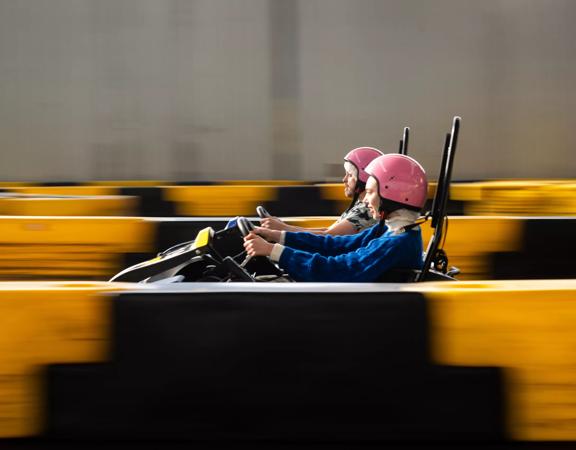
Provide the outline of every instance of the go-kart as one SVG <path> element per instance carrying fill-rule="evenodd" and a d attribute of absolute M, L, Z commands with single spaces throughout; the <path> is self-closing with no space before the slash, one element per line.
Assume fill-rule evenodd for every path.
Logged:
<path fill-rule="evenodd" d="M 243 238 L 251 232 L 255 227 L 252 222 L 244 217 L 239 217 L 231 221 L 224 230 L 216 231 L 210 227 L 202 229 L 193 241 L 181 243 L 160 253 L 154 258 L 132 266 L 115 275 L 110 281 L 135 282 L 151 283 L 156 282 L 172 283 L 177 282 L 229 282 L 240 281 L 244 282 L 267 281 L 291 281 L 289 277 L 267 257 L 251 257 L 247 256 L 243 246 Z M 257 206 L 257 213 L 262 218 L 272 216 L 261 206 Z"/>
<path fill-rule="evenodd" d="M 185 242 L 172 247 L 160 253 L 154 258 L 132 266 L 115 275 L 109 281 L 153 283 L 200 282 L 227 282 L 292 281 L 288 275 L 267 257 L 248 257 L 243 246 L 243 238 L 255 228 L 251 221 L 243 217 L 238 217 L 223 230 L 215 231 L 210 227 L 201 230 L 194 241 Z M 430 211 L 415 223 L 415 227 L 430 220 L 433 233 L 424 256 L 423 268 L 419 270 L 394 270 L 383 275 L 378 281 L 385 282 L 407 282 L 455 280 L 454 276 L 459 273 L 459 269 L 448 266 L 448 258 L 442 247 L 445 237 L 446 210 L 455 151 L 460 127 L 460 117 L 454 117 L 451 133 L 446 135 L 442 156 L 442 162 L 436 191 Z M 400 153 L 407 154 L 408 131 L 405 127 L 403 139 L 400 143 Z M 257 206 L 256 211 L 260 218 L 272 216 L 261 206 Z"/>

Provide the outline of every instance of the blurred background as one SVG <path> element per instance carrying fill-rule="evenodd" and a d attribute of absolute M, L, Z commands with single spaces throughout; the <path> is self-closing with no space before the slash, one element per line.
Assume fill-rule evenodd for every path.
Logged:
<path fill-rule="evenodd" d="M 396 152 L 403 126 L 411 126 L 411 153 L 436 177 L 443 140 L 454 114 L 464 119 L 454 176 L 457 181 L 499 178 L 569 178 L 576 170 L 574 122 L 576 117 L 575 1 L 567 0 L 157 0 L 0 0 L 0 180 L 62 183 L 66 181 L 156 179 L 174 181 L 233 179 L 334 180 L 341 177 L 341 159 L 347 150 L 364 144 Z"/>

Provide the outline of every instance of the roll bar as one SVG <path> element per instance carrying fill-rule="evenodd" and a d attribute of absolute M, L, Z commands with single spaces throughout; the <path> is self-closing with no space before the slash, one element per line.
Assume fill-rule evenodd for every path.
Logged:
<path fill-rule="evenodd" d="M 404 127 L 402 140 L 400 140 L 399 147 L 399 154 L 406 155 L 408 154 L 408 148 L 409 138 L 410 128 L 408 127 Z"/>
<path fill-rule="evenodd" d="M 453 119 L 451 132 L 446 135 L 443 151 L 442 160 L 436 191 L 429 214 L 431 217 L 431 225 L 433 233 L 427 248 L 425 260 L 422 270 L 418 275 L 416 281 L 423 281 L 434 263 L 437 270 L 442 270 L 440 266 L 447 267 L 447 258 L 445 253 L 442 248 L 444 236 L 444 225 L 446 221 L 446 213 L 453 167 L 454 158 L 458 141 L 461 118 L 456 115 Z"/>

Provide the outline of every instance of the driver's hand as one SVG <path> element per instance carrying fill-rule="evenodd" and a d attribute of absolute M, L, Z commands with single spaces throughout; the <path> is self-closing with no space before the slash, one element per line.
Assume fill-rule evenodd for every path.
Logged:
<path fill-rule="evenodd" d="M 281 233 L 283 232 L 276 230 L 272 230 L 261 227 L 255 227 L 254 231 L 252 232 L 262 237 L 266 240 L 272 242 L 279 242 L 281 238 Z"/>
<path fill-rule="evenodd" d="M 268 228 L 266 229 L 285 231 L 287 230 L 287 224 L 286 224 L 281 220 L 276 217 L 267 217 L 269 218 L 265 218 L 261 219 L 261 224 L 263 228 Z"/>
<path fill-rule="evenodd" d="M 249 256 L 270 256 L 271 253 L 274 246 L 274 244 L 268 242 L 261 237 L 256 234 L 252 230 L 244 239 L 244 247 L 246 251 Z"/>

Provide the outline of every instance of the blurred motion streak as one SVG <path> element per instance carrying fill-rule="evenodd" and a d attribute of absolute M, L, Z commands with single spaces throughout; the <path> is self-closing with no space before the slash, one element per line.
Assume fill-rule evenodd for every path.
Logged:
<path fill-rule="evenodd" d="M 505 368 L 509 426 L 514 440 L 576 440 L 576 327 L 576 280 L 559 281 L 524 281 L 435 283 L 407 288 L 420 290 L 431 300 L 432 346 L 434 360 L 440 364 L 483 366 L 497 366 Z"/>
<path fill-rule="evenodd" d="M 103 283 L 79 283 L 75 282 L 61 283 L 0 283 L 0 438 L 29 436 L 38 434 L 41 430 L 43 389 L 41 369 L 43 365 L 56 362 L 85 362 L 106 360 L 108 347 L 109 298 L 100 294 L 128 288 L 128 285 Z"/>

